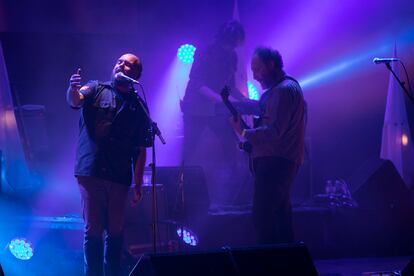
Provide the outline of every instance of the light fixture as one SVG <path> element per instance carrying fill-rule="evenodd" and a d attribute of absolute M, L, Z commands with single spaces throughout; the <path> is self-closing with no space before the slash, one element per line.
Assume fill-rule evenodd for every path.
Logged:
<path fill-rule="evenodd" d="M 189 64 L 193 62 L 194 60 L 194 54 L 197 48 L 190 44 L 185 44 L 181 46 L 180 46 L 177 53 L 177 56 L 180 61 L 185 64 Z"/>
<path fill-rule="evenodd" d="M 199 241 L 198 238 L 194 232 L 189 229 L 185 227 L 181 227 L 177 228 L 176 232 L 179 238 L 181 238 L 184 242 L 185 243 L 192 246 L 197 246 Z"/>
<path fill-rule="evenodd" d="M 31 244 L 24 239 L 20 238 L 16 238 L 11 241 L 10 242 L 8 246 L 10 251 L 15 258 L 22 260 L 28 260 L 32 258 L 34 254 L 34 251 Z"/>

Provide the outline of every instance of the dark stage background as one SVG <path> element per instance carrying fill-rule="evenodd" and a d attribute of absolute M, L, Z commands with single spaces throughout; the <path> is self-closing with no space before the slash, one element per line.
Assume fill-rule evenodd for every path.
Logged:
<path fill-rule="evenodd" d="M 179 120 L 172 122 L 165 120 L 169 112 L 180 113 L 178 105 L 162 110 L 163 99 L 171 100 L 171 105 L 175 105 L 175 99 L 184 93 L 175 87 L 165 86 L 169 68 L 175 57 L 177 49 L 181 44 L 188 43 L 201 46 L 210 42 L 218 26 L 233 16 L 233 1 L 178 1 L 46 1 L 2 1 L 0 5 L 1 16 L 0 23 L 1 39 L 12 89 L 21 105 L 32 104 L 45 106 L 48 153 L 40 158 L 48 158 L 46 173 L 55 180 L 47 181 L 46 185 L 58 186 L 67 205 L 76 208 L 77 204 L 73 204 L 72 192 L 75 188 L 71 176 L 77 130 L 78 114 L 66 106 L 65 93 L 70 75 L 80 66 L 84 80 L 94 79 L 107 80 L 117 56 L 130 50 L 142 57 L 144 68 L 142 79 L 154 117 L 166 134 L 171 146 L 159 147 L 159 165 L 180 165 L 180 144 L 175 142 L 181 133 Z M 315 192 L 322 191 L 326 179 L 349 178 L 366 160 L 379 156 L 389 74 L 385 67 L 380 65 L 375 66 L 371 61 L 374 56 L 391 56 L 395 42 L 398 54 L 404 61 L 409 71 L 413 71 L 413 58 L 414 23 L 412 17 L 414 6 L 408 1 L 379 1 L 361 4 L 357 0 L 344 3 L 328 1 L 245 1 L 239 1 L 240 20 L 246 27 L 245 58 L 248 62 L 254 48 L 258 45 L 268 45 L 280 50 L 284 58 L 287 72 L 302 82 L 309 109 L 309 120 L 307 130 L 313 171 L 312 180 Z M 27 130 L 36 134 L 37 128 Z"/>
<path fill-rule="evenodd" d="M 184 92 L 185 80 L 175 86 L 180 71 L 174 65 L 177 49 L 181 44 L 188 43 L 201 46 L 210 42 L 218 26 L 233 17 L 233 0 L 176 1 L 146 0 L 102 1 L 95 0 L 17 1 L 1 0 L 0 5 L 0 37 L 15 103 L 22 105 L 36 105 L 44 107 L 43 114 L 26 126 L 27 134 L 34 139 L 33 167 L 39 172 L 43 183 L 36 188 L 31 204 L 32 215 L 53 216 L 81 213 L 76 182 L 72 174 L 78 128 L 78 113 L 67 106 L 65 98 L 69 77 L 80 67 L 83 79 L 108 80 L 116 58 L 126 52 L 134 52 L 142 58 L 144 68 L 141 82 L 145 88 L 152 114 L 166 135 L 167 146 L 158 145 L 158 166 L 180 166 L 182 125 L 178 103 Z M 312 189 L 314 194 L 323 192 L 326 179 L 351 179 L 366 161 L 379 158 L 389 75 L 384 65 L 374 65 L 371 60 L 377 56 L 392 56 L 396 44 L 398 56 L 404 61 L 412 79 L 414 68 L 414 4 L 410 0 L 394 1 L 389 0 L 369 1 L 301 1 L 242 0 L 238 1 L 240 20 L 246 29 L 246 40 L 243 51 L 248 62 L 256 45 L 265 45 L 279 49 L 284 59 L 286 71 L 301 82 L 309 109 L 307 135 L 312 171 L 302 175 L 298 185 L 304 189 Z M 413 119 L 413 108 L 409 107 L 409 117 Z M 354 184 L 350 182 L 352 191 L 361 183 Z M 253 81 L 247 62 L 249 80 Z"/>

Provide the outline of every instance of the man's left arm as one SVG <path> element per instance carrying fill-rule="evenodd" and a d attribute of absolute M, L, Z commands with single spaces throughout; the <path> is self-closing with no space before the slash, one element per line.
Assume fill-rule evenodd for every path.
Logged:
<path fill-rule="evenodd" d="M 135 186 L 134 189 L 134 195 L 133 204 L 136 205 L 142 198 L 142 188 L 143 174 L 146 161 L 146 148 L 144 147 L 140 147 L 139 149 L 139 153 L 135 164 L 134 173 Z"/>

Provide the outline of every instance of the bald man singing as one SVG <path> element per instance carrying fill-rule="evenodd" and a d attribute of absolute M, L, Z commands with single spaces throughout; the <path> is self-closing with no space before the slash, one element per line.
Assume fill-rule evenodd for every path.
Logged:
<path fill-rule="evenodd" d="M 146 156 L 146 147 L 152 146 L 149 130 L 150 124 L 145 112 L 146 106 L 135 92 L 132 81 L 140 78 L 142 70 L 142 64 L 139 58 L 135 55 L 129 53 L 121 56 L 116 62 L 111 74 L 111 80 L 106 82 L 90 81 L 83 86 L 80 69 L 71 76 L 66 98 L 68 103 L 72 108 L 80 110 L 79 135 L 76 154 L 75 175 L 80 191 L 85 226 L 84 233 L 84 261 L 85 275 L 104 275 L 121 275 L 121 267 L 120 263 L 123 241 L 123 228 L 128 191 L 133 177 L 135 181 L 133 204 L 137 204 L 142 198 L 142 179 Z"/>

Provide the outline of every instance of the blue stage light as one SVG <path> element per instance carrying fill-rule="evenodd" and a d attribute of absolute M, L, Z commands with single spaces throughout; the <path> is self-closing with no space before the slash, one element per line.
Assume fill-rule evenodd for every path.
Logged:
<path fill-rule="evenodd" d="M 259 100 L 259 92 L 257 88 L 249 81 L 247 82 L 248 88 L 248 93 L 249 99 L 254 100 Z"/>
<path fill-rule="evenodd" d="M 184 242 L 185 243 L 192 246 L 197 246 L 199 241 L 197 236 L 196 236 L 194 232 L 187 228 L 183 227 L 179 227 L 176 231 L 177 234 Z"/>
<path fill-rule="evenodd" d="M 32 252 L 34 251 L 30 243 L 25 240 L 26 239 L 16 238 L 11 241 L 8 246 L 10 251 L 15 258 L 22 260 L 28 260 L 32 258 L 34 253 Z"/>
<path fill-rule="evenodd" d="M 185 64 L 189 64 L 193 62 L 194 60 L 194 54 L 196 50 L 196 49 L 193 45 L 189 44 L 185 44 L 181 46 L 180 46 L 178 50 L 177 55 L 178 59 L 184 63 Z"/>

